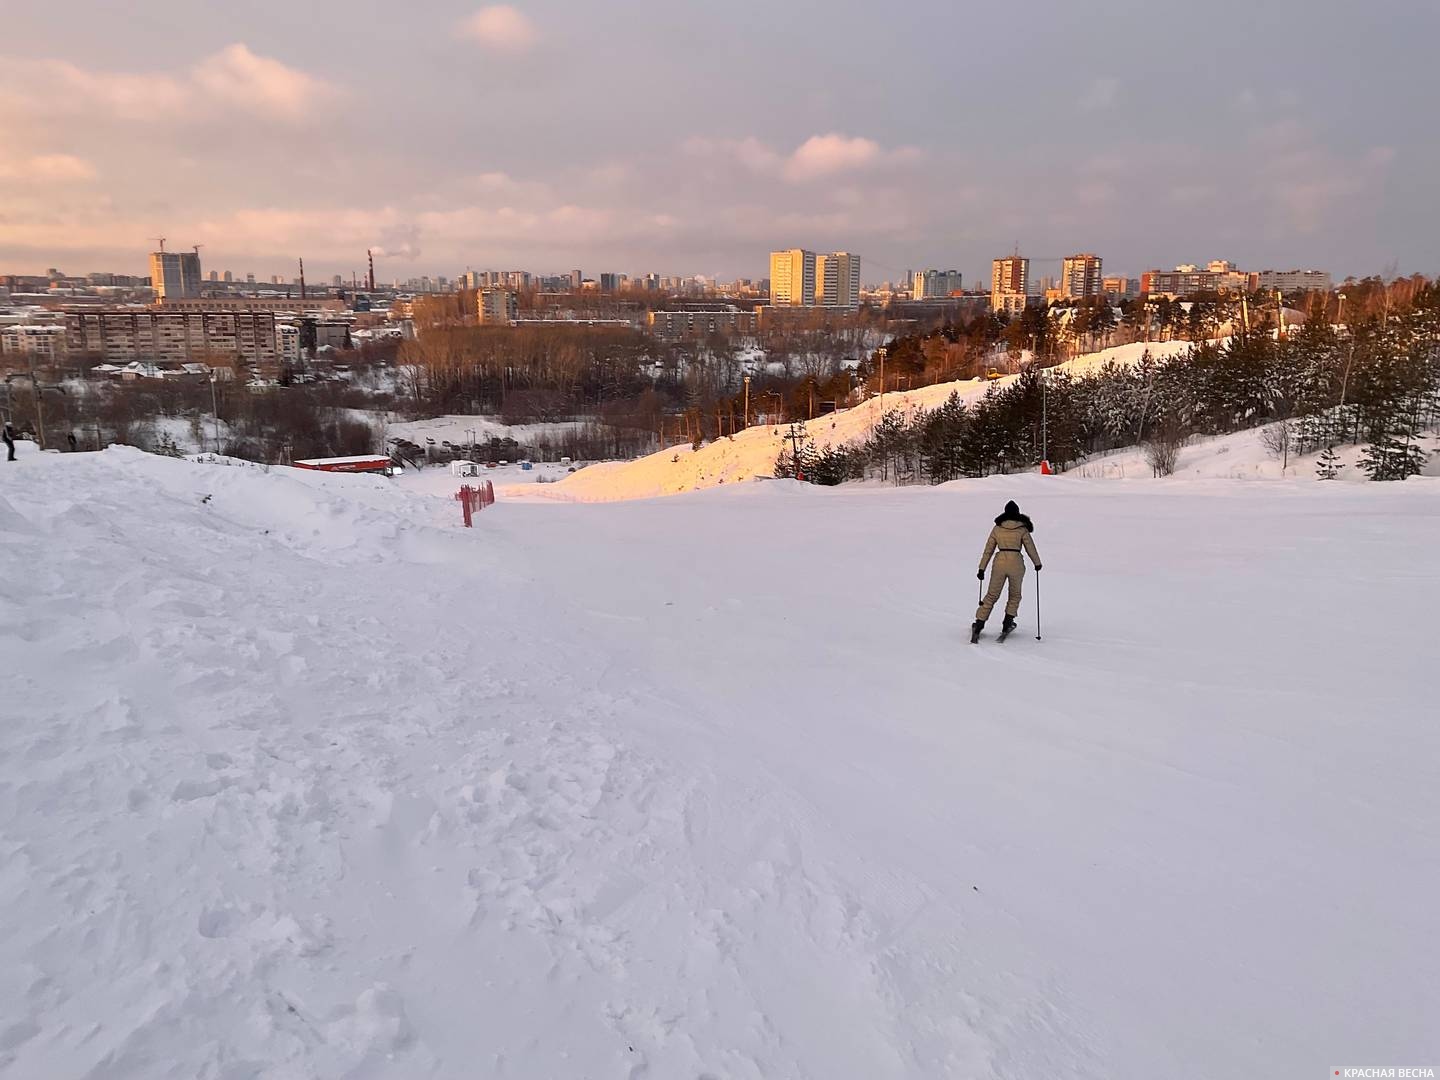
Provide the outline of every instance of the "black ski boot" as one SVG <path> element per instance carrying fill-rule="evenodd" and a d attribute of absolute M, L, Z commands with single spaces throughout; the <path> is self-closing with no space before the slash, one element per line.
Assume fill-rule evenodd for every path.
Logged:
<path fill-rule="evenodd" d="M 972 644 L 977 643 L 979 639 L 980 634 L 984 627 L 985 623 L 981 620 L 977 620 L 972 623 L 970 640 Z"/>
<path fill-rule="evenodd" d="M 999 637 L 999 641 L 1004 641 L 1007 636 L 1012 632 L 1016 625 L 1016 621 L 1013 617 L 1006 615 L 1002 623 L 1002 628 Z"/>

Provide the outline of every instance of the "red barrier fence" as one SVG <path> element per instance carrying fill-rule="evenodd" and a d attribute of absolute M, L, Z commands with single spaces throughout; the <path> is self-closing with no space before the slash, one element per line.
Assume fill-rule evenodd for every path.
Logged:
<path fill-rule="evenodd" d="M 457 494 L 456 498 L 461 504 L 465 528 L 472 527 L 473 513 L 495 503 L 494 487 L 491 481 L 486 480 L 481 486 L 463 485 Z"/>

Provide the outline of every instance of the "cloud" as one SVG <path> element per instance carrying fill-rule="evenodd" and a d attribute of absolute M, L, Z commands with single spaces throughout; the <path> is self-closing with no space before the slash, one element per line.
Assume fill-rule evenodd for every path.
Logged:
<path fill-rule="evenodd" d="M 192 69 L 191 76 L 196 88 L 214 99 L 242 109 L 255 109 L 291 121 L 303 119 L 312 105 L 324 103 L 335 96 L 334 88 L 322 80 L 270 58 L 259 56 L 242 43 L 230 45 L 202 61 Z"/>
<path fill-rule="evenodd" d="M 244 43 L 233 43 L 179 72 L 118 72 L 86 69 L 67 61 L 0 56 L 0 104 L 38 118 L 85 118 L 100 115 L 128 122 L 143 123 L 210 120 L 217 112 L 253 115 L 294 125 L 340 97 L 340 90 L 327 81 L 250 50 Z"/>
<path fill-rule="evenodd" d="M 538 34 L 531 20 L 524 14 L 513 6 L 502 4 L 484 7 L 462 21 L 456 30 L 459 36 L 475 40 L 485 47 L 496 51 L 523 52 L 532 47 L 538 38 Z"/>
<path fill-rule="evenodd" d="M 82 183 L 95 179 L 97 175 L 95 167 L 88 160 L 68 154 L 45 154 L 9 160 L 0 157 L 0 180 L 19 183 L 30 182 L 44 184 Z"/>
<path fill-rule="evenodd" d="M 853 137 L 833 133 L 810 137 L 793 152 L 785 163 L 783 173 L 786 179 L 793 181 L 805 181 L 872 166 L 883 155 L 879 144 L 869 138 Z"/>
<path fill-rule="evenodd" d="M 687 156 L 721 162 L 734 162 L 755 175 L 780 178 L 799 184 L 826 177 L 889 165 L 900 165 L 919 160 L 924 155 L 915 147 L 902 147 L 888 150 L 872 139 L 835 133 L 811 136 L 788 155 L 779 152 L 753 136 L 738 139 L 692 136 L 681 143 L 681 152 Z"/>
<path fill-rule="evenodd" d="M 1077 101 L 1077 107 L 1083 112 L 1095 112 L 1107 110 L 1118 104 L 1120 81 L 1113 77 L 1101 77 L 1093 80 Z"/>
<path fill-rule="evenodd" d="M 752 136 L 741 139 L 715 139 L 702 136 L 692 136 L 681 144 L 681 151 L 688 156 L 706 159 L 725 159 L 737 161 L 749 171 L 758 175 L 770 175 L 778 172 L 784 163 L 784 157 L 758 139 Z"/>

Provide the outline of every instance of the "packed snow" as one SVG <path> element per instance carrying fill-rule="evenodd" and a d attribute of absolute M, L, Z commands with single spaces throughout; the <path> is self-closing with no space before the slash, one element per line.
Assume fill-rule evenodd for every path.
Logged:
<path fill-rule="evenodd" d="M 1332 1063 L 1440 1061 L 1440 941 L 1433 930 L 1440 877 L 1440 728 L 1435 725 L 1432 622 L 1440 597 L 1440 481 L 1301 485 L 1008 476 L 923 489 L 815 488 L 779 481 L 604 506 L 503 497 L 464 530 L 453 494 L 405 479 L 225 467 L 113 449 L 95 454 L 38 455 L 28 444 L 0 472 L 0 1069 L 5 1080 L 553 1078 L 1114 1078 L 1318 1075 Z M 1020 630 L 1005 643 L 967 644 L 980 544 L 1006 497 L 1034 516 L 1045 573 L 1028 576 Z"/>
<path fill-rule="evenodd" d="M 789 425 L 756 425 L 732 437 L 720 438 L 694 451 L 688 444 L 669 447 L 636 461 L 601 463 L 588 468 L 544 493 L 549 497 L 595 502 L 668 495 L 773 477 L 776 461 L 787 444 Z M 806 430 L 817 447 L 848 445 L 868 436 L 884 412 L 937 408 L 956 393 L 966 402 L 979 399 L 989 390 L 992 380 L 973 379 L 878 395 L 856 406 L 807 421 Z M 1193 343 L 1186 341 L 1130 343 L 1091 353 L 1059 366 L 1075 376 L 1098 370 L 1108 363 L 1135 365 L 1147 353 L 1159 360 L 1188 351 Z M 1006 376 L 993 382 L 1004 385 L 1018 376 Z"/>

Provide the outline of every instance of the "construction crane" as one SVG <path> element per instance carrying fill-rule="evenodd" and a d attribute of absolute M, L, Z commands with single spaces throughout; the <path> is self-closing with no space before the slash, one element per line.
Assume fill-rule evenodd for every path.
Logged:
<path fill-rule="evenodd" d="M 165 237 L 157 237 L 159 251 L 163 253 L 165 249 L 164 247 L 166 239 Z"/>

